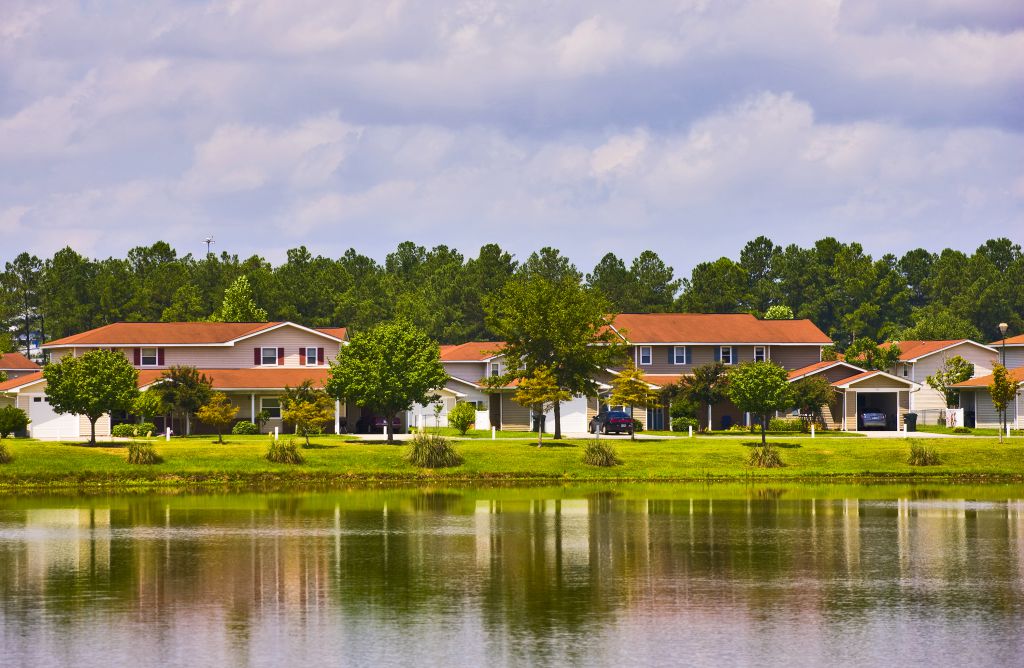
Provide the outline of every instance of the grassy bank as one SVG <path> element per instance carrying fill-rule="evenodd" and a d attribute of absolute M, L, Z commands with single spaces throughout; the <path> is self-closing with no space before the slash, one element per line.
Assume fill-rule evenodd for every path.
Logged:
<path fill-rule="evenodd" d="M 746 464 L 754 440 L 712 438 L 668 439 L 657 441 L 614 441 L 623 465 L 611 468 L 590 467 L 581 463 L 584 441 L 560 441 L 539 449 L 526 440 L 503 441 L 471 440 L 457 442 L 457 449 L 466 461 L 458 467 L 434 471 L 418 469 L 403 461 L 404 447 L 368 442 L 351 442 L 343 437 L 317 437 L 313 448 L 301 450 L 306 460 L 303 465 L 278 465 L 263 459 L 269 440 L 265 437 L 232 437 L 221 446 L 204 437 L 154 442 L 164 462 L 148 466 L 127 464 L 124 443 L 106 444 L 94 447 L 16 439 L 5 442 L 15 461 L 0 466 L 0 490 L 54 486 L 131 486 L 221 484 L 261 485 L 284 484 L 331 484 L 352 481 L 585 481 L 616 480 L 643 481 L 764 480 L 929 480 L 1024 481 L 1024 440 L 1017 439 L 1000 446 L 995 438 L 918 440 L 940 454 L 941 465 L 915 468 L 906 463 L 910 445 L 903 439 L 778 437 L 772 440 L 780 447 L 785 468 L 757 469 Z"/>

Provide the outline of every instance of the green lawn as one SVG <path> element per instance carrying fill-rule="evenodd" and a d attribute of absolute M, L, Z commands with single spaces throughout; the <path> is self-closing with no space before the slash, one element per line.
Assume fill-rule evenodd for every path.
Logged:
<path fill-rule="evenodd" d="M 917 430 L 921 432 L 930 433 L 953 434 L 953 430 L 945 426 L 917 424 Z M 985 436 L 998 437 L 999 430 L 992 428 L 972 428 L 969 435 L 980 436 Z M 1024 436 L 1024 430 L 1011 430 L 1011 436 Z"/>
<path fill-rule="evenodd" d="M 904 439 L 771 437 L 780 448 L 786 467 L 779 469 L 757 469 L 745 464 L 754 439 L 693 438 L 640 441 L 613 441 L 624 464 L 613 468 L 590 467 L 581 463 L 584 441 L 551 442 L 539 449 L 526 440 L 467 440 L 456 443 L 466 462 L 459 467 L 434 471 L 417 469 L 403 461 L 404 446 L 349 441 L 346 437 L 328 436 L 314 438 L 314 448 L 302 450 L 307 463 L 296 466 L 272 464 L 263 458 L 270 440 L 266 437 L 231 437 L 226 445 L 218 445 L 209 437 L 153 441 L 164 462 L 153 466 L 128 465 L 125 444 L 106 444 L 96 447 L 15 439 L 5 441 L 15 461 L 0 466 L 0 487 L 12 491 L 22 487 L 57 485 L 185 485 L 209 483 L 254 485 L 326 484 L 350 481 L 524 481 L 621 480 L 644 481 L 672 480 L 951 479 L 1024 481 L 1024 438 L 1000 446 L 995 438 L 918 440 L 938 452 L 943 464 L 931 467 L 912 467 L 906 464 L 910 443 Z"/>

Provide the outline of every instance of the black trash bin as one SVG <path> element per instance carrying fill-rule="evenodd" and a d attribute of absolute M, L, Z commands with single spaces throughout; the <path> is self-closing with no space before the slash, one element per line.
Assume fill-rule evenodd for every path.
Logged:
<path fill-rule="evenodd" d="M 964 426 L 970 428 L 976 428 L 976 415 L 975 411 L 971 410 L 967 410 L 965 413 L 964 422 Z"/>
<path fill-rule="evenodd" d="M 908 432 L 916 432 L 917 414 L 912 412 L 904 414 L 904 419 L 906 426 Z"/>

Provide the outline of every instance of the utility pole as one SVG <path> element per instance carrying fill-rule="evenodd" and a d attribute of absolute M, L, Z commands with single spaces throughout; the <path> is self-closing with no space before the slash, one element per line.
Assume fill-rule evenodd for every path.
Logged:
<path fill-rule="evenodd" d="M 206 253 L 206 257 L 209 258 L 211 251 L 211 244 L 215 242 L 214 238 L 211 236 L 209 236 L 204 239 L 207 249 Z"/>

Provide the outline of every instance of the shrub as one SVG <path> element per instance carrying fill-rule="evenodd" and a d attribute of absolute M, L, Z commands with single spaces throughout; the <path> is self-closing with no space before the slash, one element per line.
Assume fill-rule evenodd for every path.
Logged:
<path fill-rule="evenodd" d="M 260 433 L 259 427 L 251 421 L 243 420 L 236 423 L 232 428 L 231 433 L 234 435 L 256 435 Z"/>
<path fill-rule="evenodd" d="M 465 402 L 458 402 L 448 414 L 448 425 L 458 430 L 461 435 L 465 435 L 469 428 L 475 423 L 476 415 L 475 405 Z"/>
<path fill-rule="evenodd" d="M 952 428 L 951 433 L 958 434 L 969 434 L 973 433 L 971 429 L 967 427 L 963 426 L 959 426 Z"/>
<path fill-rule="evenodd" d="M 0 464 L 7 464 L 13 462 L 13 457 L 9 451 L 4 443 L 0 440 Z"/>
<path fill-rule="evenodd" d="M 153 445 L 147 442 L 133 442 L 128 443 L 128 463 L 146 465 L 157 464 L 163 461 L 161 457 L 156 452 Z"/>
<path fill-rule="evenodd" d="M 726 431 L 734 433 L 748 433 L 753 431 L 753 427 L 748 427 L 742 424 L 737 423 L 730 426 Z"/>
<path fill-rule="evenodd" d="M 424 468 L 441 468 L 457 466 L 463 462 L 462 458 L 456 451 L 448 439 L 437 434 L 418 434 L 411 440 L 410 447 L 405 458 L 411 464 Z"/>
<path fill-rule="evenodd" d="M 594 466 L 609 467 L 619 465 L 623 462 L 618 458 L 617 453 L 612 443 L 608 440 L 590 439 L 586 445 L 582 459 L 583 463 Z"/>
<path fill-rule="evenodd" d="M 633 420 L 633 433 L 639 433 L 644 431 L 644 425 L 638 420 Z"/>
<path fill-rule="evenodd" d="M 910 454 L 908 460 L 908 464 L 912 466 L 931 466 L 940 464 L 940 460 L 937 453 L 934 449 L 915 443 L 911 443 Z"/>
<path fill-rule="evenodd" d="M 156 435 L 156 424 L 149 422 L 143 422 L 135 425 L 135 432 L 137 437 L 144 437 Z"/>
<path fill-rule="evenodd" d="M 777 468 L 784 467 L 785 463 L 782 460 L 778 449 L 769 444 L 765 444 L 767 445 L 754 447 L 751 452 L 748 461 L 748 465 L 763 468 Z"/>
<path fill-rule="evenodd" d="M 271 462 L 283 464 L 302 464 L 304 459 L 295 444 L 294 439 L 289 439 L 286 443 L 283 441 L 271 441 L 271 445 L 265 457 Z"/>
<path fill-rule="evenodd" d="M 799 418 L 780 418 L 774 417 L 769 420 L 767 432 L 798 432 L 804 430 L 804 421 Z"/>
<path fill-rule="evenodd" d="M 0 407 L 0 438 L 5 438 L 16 432 L 26 429 L 30 421 L 25 411 L 13 406 Z"/>
<path fill-rule="evenodd" d="M 684 432 L 688 430 L 688 427 L 692 427 L 696 432 L 699 428 L 699 423 L 694 417 L 676 417 L 671 419 L 672 431 Z"/>
<path fill-rule="evenodd" d="M 135 425 L 128 423 L 124 423 L 120 424 L 114 425 L 111 431 L 111 435 L 115 437 L 130 438 L 136 436 L 136 432 Z"/>

